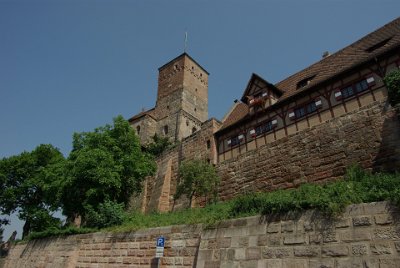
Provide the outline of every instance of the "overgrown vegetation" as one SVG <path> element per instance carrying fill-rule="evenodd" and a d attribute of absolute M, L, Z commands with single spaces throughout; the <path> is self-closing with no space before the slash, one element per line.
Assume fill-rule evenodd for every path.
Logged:
<path fill-rule="evenodd" d="M 386 174 L 382 173 L 374 174 L 367 172 L 356 166 L 348 169 L 344 179 L 323 185 L 311 184 L 305 184 L 296 189 L 281 190 L 267 193 L 256 193 L 240 196 L 230 201 L 211 204 L 203 208 L 188 209 L 176 212 L 143 214 L 139 212 L 133 212 L 126 216 L 126 217 L 121 225 L 106 228 L 107 231 L 121 232 L 138 230 L 138 229 L 181 224 L 197 224 L 201 223 L 207 226 L 213 225 L 223 220 L 255 215 L 277 215 L 289 212 L 300 212 L 309 209 L 315 209 L 323 213 L 328 216 L 334 216 L 340 213 L 347 205 L 362 202 L 390 201 L 400 206 L 400 174 Z M 55 229 L 40 233 L 36 233 L 29 238 L 36 238 L 54 235 L 61 235 L 93 231 L 97 229 L 77 229 L 71 228 L 58 231 Z"/>
<path fill-rule="evenodd" d="M 391 105 L 394 106 L 397 104 L 400 104 L 400 69 L 399 69 L 389 73 L 389 74 L 385 76 L 384 81 L 387 87 L 388 91 L 388 98 Z"/>
<path fill-rule="evenodd" d="M 219 178 L 217 173 L 215 167 L 206 161 L 197 159 L 197 160 L 186 161 L 181 164 L 179 171 L 180 182 L 177 187 L 176 193 L 174 197 L 176 200 L 183 195 L 186 195 L 189 199 L 189 206 L 190 208 L 194 197 L 203 197 L 206 203 L 214 202 L 216 201 Z"/>

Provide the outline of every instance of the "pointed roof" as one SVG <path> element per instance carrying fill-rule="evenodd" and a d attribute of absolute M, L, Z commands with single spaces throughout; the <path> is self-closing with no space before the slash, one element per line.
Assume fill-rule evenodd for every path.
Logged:
<path fill-rule="evenodd" d="M 226 114 L 222 120 L 222 125 L 220 129 L 224 129 L 244 118 L 249 112 L 249 108 L 245 103 L 239 102 L 235 102 L 232 106 L 228 113 Z"/>
<path fill-rule="evenodd" d="M 276 92 L 277 95 L 280 96 L 284 93 L 283 92 L 272 84 L 267 81 L 260 76 L 254 73 L 252 73 L 251 77 L 243 94 L 241 100 L 242 102 L 247 103 L 247 99 L 246 96 L 250 95 L 250 93 L 253 87 L 257 82 L 261 82 L 261 84 L 264 84 L 266 88 L 268 88 L 273 91 Z"/>
<path fill-rule="evenodd" d="M 334 79 L 354 69 L 377 59 L 386 54 L 397 50 L 400 54 L 400 17 L 399 17 L 380 28 L 360 39 L 354 43 L 294 74 L 274 85 L 270 84 L 259 76 L 253 73 L 246 88 L 242 97 L 243 102 L 245 97 L 248 93 L 253 83 L 258 80 L 264 82 L 272 89 L 276 90 L 282 94 L 276 103 L 267 108 L 272 109 L 293 98 L 309 91 L 324 83 L 329 83 Z M 247 114 L 245 114 L 245 109 L 235 107 L 218 132 L 220 132 L 228 127 L 238 123 L 245 118 L 249 111 L 247 106 Z"/>
<path fill-rule="evenodd" d="M 155 120 L 157 120 L 155 116 L 155 108 L 153 108 L 146 111 L 143 111 L 135 115 L 128 119 L 128 122 L 132 122 L 137 120 L 138 119 L 147 115 L 148 116 L 149 116 Z"/>
<path fill-rule="evenodd" d="M 209 75 L 209 72 L 206 70 L 195 60 L 188 54 L 185 52 L 183 53 L 171 60 L 165 64 L 158 68 L 159 71 L 165 67 L 173 62 L 174 62 L 180 58 L 185 57 L 185 56 L 189 58 L 192 61 L 199 67 L 208 75 Z"/>

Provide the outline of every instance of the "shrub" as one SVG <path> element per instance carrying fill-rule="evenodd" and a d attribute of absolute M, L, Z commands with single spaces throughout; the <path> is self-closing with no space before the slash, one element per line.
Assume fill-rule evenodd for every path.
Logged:
<path fill-rule="evenodd" d="M 387 87 L 388 91 L 388 98 L 391 105 L 394 106 L 397 104 L 400 104 L 400 70 L 396 70 L 389 73 L 389 74 L 385 76 L 384 81 Z"/>

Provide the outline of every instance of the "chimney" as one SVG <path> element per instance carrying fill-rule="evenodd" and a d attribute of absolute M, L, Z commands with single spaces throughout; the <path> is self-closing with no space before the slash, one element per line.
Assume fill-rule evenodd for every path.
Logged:
<path fill-rule="evenodd" d="M 329 52 L 330 51 L 326 51 L 322 54 L 322 58 L 325 58 L 331 55 Z"/>

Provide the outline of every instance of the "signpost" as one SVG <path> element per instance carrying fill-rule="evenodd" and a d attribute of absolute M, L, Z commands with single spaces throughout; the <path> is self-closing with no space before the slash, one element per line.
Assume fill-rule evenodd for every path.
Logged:
<path fill-rule="evenodd" d="M 157 238 L 156 243 L 156 256 L 155 256 L 158 260 L 158 268 L 160 264 L 160 258 L 163 257 L 164 252 L 165 238 L 162 236 L 161 236 Z"/>

